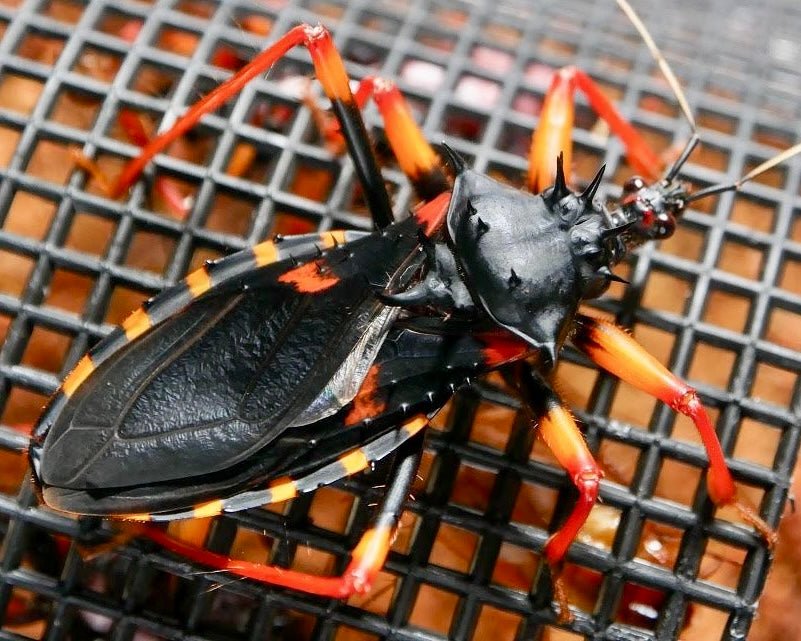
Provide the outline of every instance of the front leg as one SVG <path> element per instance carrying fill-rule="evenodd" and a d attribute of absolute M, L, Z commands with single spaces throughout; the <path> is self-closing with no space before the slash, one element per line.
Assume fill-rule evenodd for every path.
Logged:
<path fill-rule="evenodd" d="M 417 430 L 414 435 L 399 446 L 386 493 L 373 518 L 371 526 L 362 536 L 352 554 L 352 559 L 341 576 L 319 576 L 291 569 L 232 558 L 183 541 L 154 526 L 146 526 L 139 532 L 168 550 L 196 563 L 272 585 L 293 589 L 309 594 L 341 599 L 346 599 L 355 594 L 362 594 L 368 591 L 383 566 L 392 544 L 404 506 L 419 467 L 424 442 L 422 430 L 429 422 L 424 416 L 417 416 L 403 424 L 400 429 L 408 431 Z M 359 448 L 339 459 L 341 476 L 361 471 L 369 466 L 369 461 Z M 252 505 L 237 504 L 235 500 L 230 507 L 241 510 Z M 304 486 L 304 479 L 299 479 L 297 488 L 316 489 Z M 278 498 L 267 493 L 263 497 L 274 500 Z M 279 499 L 293 498 L 285 495 Z"/>
<path fill-rule="evenodd" d="M 576 318 L 576 330 L 573 336 L 573 343 L 599 366 L 628 383 L 668 404 L 671 408 L 692 419 L 700 435 L 709 459 L 709 470 L 707 481 L 710 497 L 717 506 L 731 505 L 739 511 L 744 519 L 756 529 L 771 549 L 776 541 L 776 532 L 748 506 L 738 499 L 735 486 L 714 428 L 695 390 L 668 370 L 623 330 L 606 321 L 579 314 Z"/>
<path fill-rule="evenodd" d="M 646 141 L 620 113 L 610 99 L 606 97 L 595 81 L 583 71 L 575 67 L 566 67 L 555 73 L 545 98 L 538 126 L 532 139 L 529 156 L 528 188 L 537 194 L 553 183 L 556 171 L 552 160 L 563 153 L 566 176 L 570 181 L 572 139 L 571 135 L 574 122 L 574 95 L 577 88 L 587 97 L 590 107 L 604 120 L 608 123 L 612 132 L 619 136 L 625 147 L 628 160 L 637 172 L 651 180 L 656 180 L 665 164 L 650 147 Z"/>

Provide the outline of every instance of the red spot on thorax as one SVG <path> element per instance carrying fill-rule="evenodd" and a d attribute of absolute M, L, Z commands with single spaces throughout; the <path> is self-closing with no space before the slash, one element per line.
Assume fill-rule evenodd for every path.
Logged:
<path fill-rule="evenodd" d="M 318 263 L 318 261 L 313 261 L 295 268 L 283 274 L 278 278 L 279 282 L 290 284 L 299 292 L 308 293 L 315 293 L 327 290 L 339 282 L 339 278 L 330 271 L 324 271 L 323 263 Z"/>
<path fill-rule="evenodd" d="M 432 200 L 424 204 L 413 213 L 414 217 L 421 226 L 425 234 L 430 237 L 437 231 L 444 222 L 447 213 L 451 195 L 450 192 L 444 192 Z"/>
<path fill-rule="evenodd" d="M 517 360 L 526 356 L 532 348 L 525 342 L 508 335 L 496 334 L 483 334 L 476 337 L 485 345 L 481 352 L 485 366 L 495 367 L 514 360 Z"/>

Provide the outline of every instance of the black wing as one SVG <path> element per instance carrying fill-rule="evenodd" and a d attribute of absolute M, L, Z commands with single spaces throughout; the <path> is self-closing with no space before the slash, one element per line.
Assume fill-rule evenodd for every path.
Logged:
<path fill-rule="evenodd" d="M 392 319 L 374 293 L 400 274 L 400 282 L 416 273 L 417 222 L 412 217 L 384 231 L 323 252 L 321 256 L 303 256 L 299 264 L 287 259 L 256 268 L 239 254 L 207 268 L 210 288 L 183 308 L 105 357 L 73 390 L 67 382 L 44 414 L 31 455 L 41 485 L 77 490 L 125 488 L 212 475 L 245 461 L 291 427 L 311 422 L 351 400 L 330 395 L 329 383 L 370 331 L 385 334 Z M 312 416 L 308 406 L 327 398 Z"/>
<path fill-rule="evenodd" d="M 298 492 L 317 488 L 316 472 L 358 449 L 369 462 L 380 440 L 412 417 L 437 412 L 455 390 L 478 375 L 496 367 L 505 359 L 525 356 L 528 346 L 491 336 L 473 335 L 460 329 L 452 333 L 438 318 L 430 325 L 416 325 L 403 321 L 395 324 L 382 345 L 357 396 L 336 413 L 313 423 L 284 430 L 264 447 L 245 459 L 220 471 L 163 482 L 135 484 L 134 478 L 126 487 L 99 488 L 92 490 L 46 486 L 43 493 L 48 502 L 68 511 L 92 514 L 157 514 L 162 518 L 185 516 L 189 507 L 232 498 L 242 500 L 241 492 L 262 491 L 278 478 L 285 484 L 289 478 Z M 343 476 L 348 473 L 345 467 L 339 467 Z"/>

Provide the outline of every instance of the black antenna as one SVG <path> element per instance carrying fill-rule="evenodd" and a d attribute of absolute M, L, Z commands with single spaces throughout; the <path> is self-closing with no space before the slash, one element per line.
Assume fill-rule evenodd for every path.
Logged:
<path fill-rule="evenodd" d="M 685 201 L 688 203 L 723 192 L 737 190 L 739 185 L 735 182 L 733 183 L 723 183 L 705 188 L 697 191 L 688 196 Z"/>
<path fill-rule="evenodd" d="M 686 202 L 692 202 L 712 195 L 729 191 L 736 191 L 744 184 L 748 182 L 772 168 L 801 153 L 801 142 L 783 151 L 764 162 L 759 165 L 736 181 L 731 183 L 723 183 L 711 186 L 695 192 L 686 199 Z"/>
<path fill-rule="evenodd" d="M 627 0 L 617 0 L 618 5 L 627 16 L 640 35 L 656 62 L 672 91 L 686 120 L 691 127 L 692 135 L 681 154 L 665 176 L 665 180 L 669 182 L 673 180 L 687 159 L 699 142 L 696 123 L 685 95 L 677 78 L 644 24 Z"/>
<path fill-rule="evenodd" d="M 698 144 L 700 140 L 698 133 L 694 131 L 681 153 L 665 176 L 665 181 L 669 182 L 673 181 L 683 165 L 687 160 Z"/>

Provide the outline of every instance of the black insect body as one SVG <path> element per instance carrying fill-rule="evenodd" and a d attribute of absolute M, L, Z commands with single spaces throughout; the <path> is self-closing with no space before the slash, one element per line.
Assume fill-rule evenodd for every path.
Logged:
<path fill-rule="evenodd" d="M 302 454 L 319 436 L 299 440 L 298 428 L 318 422 L 351 401 L 397 314 L 375 298 L 376 281 L 415 254 L 417 243 L 413 218 L 385 231 L 318 253 L 326 238 L 288 239 L 271 250 L 279 260 L 257 268 L 258 256 L 252 249 L 203 268 L 210 287 L 194 299 L 191 282 L 158 296 L 146 310 L 148 329 L 133 340 L 123 329 L 89 352 L 93 372 L 72 393 L 56 396 L 39 425 L 48 438 L 30 449 L 46 502 L 63 510 L 87 514 L 158 512 L 178 509 L 208 497 L 223 495 L 264 479 Z M 291 455 L 284 454 L 281 438 L 289 438 Z M 337 445 L 347 445 L 340 432 L 331 436 Z M 342 398 L 344 384 L 352 391 Z M 313 458 L 322 458 L 318 448 Z"/>
<path fill-rule="evenodd" d="M 358 451 L 364 463 L 381 459 L 418 433 L 403 427 L 411 417 L 433 415 L 460 386 L 491 370 L 528 357 L 550 370 L 572 326 L 580 300 L 602 293 L 611 279 L 610 266 L 625 255 L 624 235 L 631 239 L 634 222 L 611 226 L 615 216 L 592 202 L 602 171 L 582 195 L 569 192 L 560 169 L 556 186 L 539 195 L 525 194 L 463 167 L 460 160 L 452 194 L 434 206 L 438 221 L 419 214 L 371 234 L 311 235 L 267 243 L 208 265 L 181 284 L 155 298 L 117 332 L 98 345 L 66 381 L 42 417 L 29 453 L 46 503 L 69 512 L 162 520 L 252 507 L 286 496 L 286 487 L 268 489 L 275 479 L 291 479 L 291 496 L 356 470 L 341 462 Z M 404 297 L 435 279 L 449 295 Z"/>
<path fill-rule="evenodd" d="M 455 181 L 447 221 L 448 241 L 475 305 L 498 326 L 512 333 L 542 352 L 544 364 L 553 366 L 581 301 L 598 296 L 606 290 L 612 278 L 611 266 L 623 257 L 624 246 L 617 236 L 623 230 L 609 228 L 610 216 L 592 201 L 603 174 L 602 168 L 585 192 L 579 195 L 569 191 L 565 184 L 560 159 L 556 185 L 542 194 L 535 196 L 508 187 L 476 172 L 462 168 Z"/>
<path fill-rule="evenodd" d="M 439 307 L 436 300 L 416 300 L 405 314 L 386 304 L 392 290 L 407 292 L 426 280 L 427 271 L 418 248 L 421 223 L 415 217 L 335 247 L 320 249 L 325 239 L 313 234 L 304 244 L 294 237 L 274 246 L 288 258 L 255 268 L 252 249 L 205 267 L 212 286 L 195 298 L 185 283 L 153 300 L 146 310 L 149 328 L 131 341 L 123 329 L 90 351 L 93 369 L 72 394 L 57 396 L 42 418 L 31 456 L 47 503 L 80 514 L 167 513 L 308 468 L 318 465 L 386 431 L 410 413 L 432 414 L 463 383 L 507 361 L 488 358 L 484 352 L 497 344 L 510 343 L 515 360 L 536 352 L 546 367 L 554 362 L 582 297 L 604 290 L 609 259 L 621 245 L 602 223 L 607 215 L 587 197 L 553 189 L 541 197 L 516 191 L 468 169 L 457 175 L 447 214 L 447 235 L 435 247 L 459 268 L 448 275 L 451 291 L 462 289 L 472 295 L 469 311 L 446 321 L 453 307 Z M 375 414 L 364 416 L 354 439 L 342 438 L 341 426 L 371 367 L 377 372 L 371 391 Z M 172 309 L 183 298 L 187 305 L 160 320 L 164 305 Z M 587 246 L 602 257 L 594 268 L 587 261 Z M 486 217 L 490 229 L 481 235 L 475 221 Z M 522 339 L 503 338 L 501 328 Z M 331 441 L 329 454 L 324 456 L 326 439 Z"/>
<path fill-rule="evenodd" d="M 291 45 L 307 45 L 347 140 L 377 228 L 375 232 L 333 232 L 277 239 L 209 264 L 148 303 L 81 360 L 51 400 L 34 433 L 29 456 L 45 503 L 63 511 L 154 521 L 221 514 L 284 500 L 367 468 L 375 461 L 395 452 L 395 475 L 372 525 L 354 551 L 352 563 L 340 578 L 315 577 L 239 562 L 176 541 L 151 527 L 147 535 L 192 560 L 277 584 L 328 596 L 343 596 L 367 589 L 384 561 L 418 462 L 425 425 L 459 387 L 497 368 L 518 388 L 524 406 L 580 494 L 573 511 L 545 545 L 563 621 L 570 615 L 558 578 L 560 565 L 598 496 L 601 474 L 574 421 L 545 379 L 568 339 L 601 366 L 694 419 L 710 456 L 709 491 L 716 504 L 735 504 L 766 539 L 772 540 L 773 531 L 739 501 L 713 428 L 694 390 L 672 375 L 619 328 L 577 312 L 581 301 L 599 296 L 616 277 L 610 269 L 643 241 L 669 236 L 690 197 L 674 177 L 695 141 L 664 179 L 650 185 L 637 178 L 627 183 L 619 205 L 608 209 L 593 202 L 603 168 L 580 195 L 568 189 L 560 155 L 553 185 L 539 194 L 519 192 L 465 167 L 462 158 L 445 147 L 455 177 L 450 190 L 437 157 L 420 134 L 392 83 L 371 81 L 377 103 L 386 107 L 387 134 L 400 163 L 426 202 L 405 220 L 392 223 L 379 172 L 339 58 L 324 29 L 304 25 L 294 29 L 263 54 L 267 67 Z M 132 181 L 149 159 L 200 116 L 195 107 L 174 128 L 153 141 L 125 172 Z M 239 74 L 203 100 L 208 106 L 241 82 Z"/>

